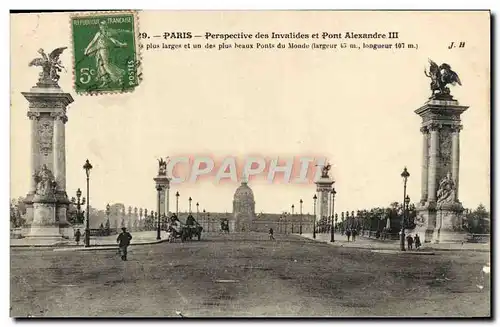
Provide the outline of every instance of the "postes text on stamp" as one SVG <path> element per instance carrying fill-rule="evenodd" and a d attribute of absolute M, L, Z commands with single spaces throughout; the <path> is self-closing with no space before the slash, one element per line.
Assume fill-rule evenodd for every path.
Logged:
<path fill-rule="evenodd" d="M 137 57 L 135 22 L 136 18 L 132 12 L 125 12 L 121 13 L 98 13 L 89 15 L 75 16 L 71 17 L 74 61 L 74 76 L 75 90 L 79 93 L 87 93 L 92 94 L 116 92 L 125 92 L 133 90 L 138 84 L 137 67 Z"/>

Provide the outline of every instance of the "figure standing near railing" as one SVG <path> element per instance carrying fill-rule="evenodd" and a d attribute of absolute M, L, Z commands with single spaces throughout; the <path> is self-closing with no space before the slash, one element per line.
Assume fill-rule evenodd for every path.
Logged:
<path fill-rule="evenodd" d="M 75 237 L 75 241 L 78 246 L 80 241 L 81 235 L 81 233 L 79 229 L 77 229 L 74 235 Z"/>
<path fill-rule="evenodd" d="M 415 234 L 414 240 L 415 242 L 415 248 L 418 249 L 419 249 L 420 245 L 421 247 L 421 242 L 418 234 Z"/>
<path fill-rule="evenodd" d="M 119 249 L 122 261 L 127 261 L 127 249 L 130 244 L 130 242 L 132 238 L 131 234 L 127 231 L 125 227 L 122 228 L 122 233 L 120 233 L 117 239 L 117 241 L 119 244 Z"/>

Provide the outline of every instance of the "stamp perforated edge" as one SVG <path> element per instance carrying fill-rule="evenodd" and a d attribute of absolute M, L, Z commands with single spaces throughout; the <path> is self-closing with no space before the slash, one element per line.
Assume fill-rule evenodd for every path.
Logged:
<path fill-rule="evenodd" d="M 140 86 L 142 79 L 142 54 L 138 36 L 140 24 L 139 21 L 139 11 L 135 10 L 119 10 L 117 11 L 102 11 L 82 12 L 72 13 L 69 18 L 70 30 L 70 40 L 72 68 L 72 86 L 74 91 L 79 95 L 89 96 L 108 95 L 113 95 L 131 93 Z M 73 26 L 72 22 L 74 18 L 89 17 L 99 15 L 121 15 L 129 13 L 133 15 L 134 19 L 134 42 L 136 57 L 136 67 L 137 85 L 133 88 L 125 90 L 107 91 L 97 91 L 81 92 L 76 89 L 76 75 L 75 71 L 76 67 L 76 62 L 74 51 L 73 30 Z"/>

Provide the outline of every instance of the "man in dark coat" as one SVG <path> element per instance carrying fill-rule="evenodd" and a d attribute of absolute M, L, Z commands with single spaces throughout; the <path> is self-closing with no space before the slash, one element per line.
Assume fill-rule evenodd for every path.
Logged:
<path fill-rule="evenodd" d="M 414 241 L 412 236 L 409 234 L 406 239 L 407 239 L 408 249 L 411 250 L 413 249 L 413 245 Z"/>
<path fill-rule="evenodd" d="M 77 229 L 74 235 L 75 237 L 75 241 L 78 246 L 80 241 L 81 235 L 81 233 L 79 229 Z"/>
<path fill-rule="evenodd" d="M 414 241 L 415 241 L 415 245 L 416 249 L 420 248 L 421 244 L 421 242 L 418 234 L 415 234 Z"/>
<path fill-rule="evenodd" d="M 122 261 L 127 261 L 127 248 L 130 244 L 130 242 L 132 238 L 131 234 L 127 231 L 125 227 L 122 228 L 122 233 L 119 234 L 117 239 L 117 243 L 119 243 L 119 249 Z"/>
<path fill-rule="evenodd" d="M 269 236 L 270 240 L 275 240 L 274 235 L 274 233 L 273 228 L 270 228 L 269 231 Z"/>

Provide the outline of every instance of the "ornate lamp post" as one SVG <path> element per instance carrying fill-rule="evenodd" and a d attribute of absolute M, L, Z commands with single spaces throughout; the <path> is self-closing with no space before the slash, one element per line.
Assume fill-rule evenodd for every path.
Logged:
<path fill-rule="evenodd" d="M 197 217 L 196 218 L 198 222 L 199 218 L 199 204 L 197 201 L 196 206 L 197 210 L 196 208 L 197 211 Z"/>
<path fill-rule="evenodd" d="M 210 213 L 207 213 L 207 232 L 210 232 Z"/>
<path fill-rule="evenodd" d="M 406 194 L 405 201 L 405 208 L 404 213 L 405 211 L 405 216 L 404 223 L 407 224 L 409 220 L 409 211 L 410 197 L 407 195 Z"/>
<path fill-rule="evenodd" d="M 79 187 L 76 192 L 77 200 L 76 198 L 76 201 L 74 197 L 71 198 L 72 205 L 73 204 L 76 206 L 77 210 L 77 217 L 76 222 L 79 223 L 83 223 L 84 219 L 83 214 L 84 216 L 84 212 L 81 211 L 81 206 L 85 205 L 85 197 L 81 198 L 82 192 Z"/>
<path fill-rule="evenodd" d="M 301 198 L 299 202 L 300 204 L 300 221 L 299 230 L 299 234 L 302 235 L 302 220 L 303 216 L 302 211 L 303 200 Z"/>
<path fill-rule="evenodd" d="M 149 225 L 148 223 L 150 230 L 154 230 L 155 228 L 155 213 L 152 209 L 150 213 Z"/>
<path fill-rule="evenodd" d="M 402 173 L 401 174 L 402 179 L 403 177 L 404 184 L 403 205 L 403 213 L 401 219 L 400 245 L 400 249 L 401 251 L 405 251 L 405 237 L 404 233 L 405 233 L 404 229 L 404 225 L 405 207 L 406 195 L 407 179 L 408 179 L 410 175 L 405 166 L 404 169 Z"/>
<path fill-rule="evenodd" d="M 162 186 L 158 184 L 157 184 L 156 187 L 158 198 L 158 209 L 157 207 L 158 212 L 158 216 L 157 231 L 157 235 L 156 239 L 159 240 L 161 240 L 161 226 L 160 228 L 161 215 L 159 214 L 161 209 L 161 203 L 160 205 L 161 197 Z"/>
<path fill-rule="evenodd" d="M 191 205 L 192 199 L 190 196 L 188 200 L 189 202 L 189 213 L 190 215 L 192 211 L 191 210 Z"/>
<path fill-rule="evenodd" d="M 335 218 L 334 231 L 335 233 L 335 229 L 337 224 L 338 219 L 338 215 L 339 214 L 335 213 Z"/>
<path fill-rule="evenodd" d="M 206 219 L 206 213 L 205 209 L 203 209 L 202 220 L 202 227 L 204 224 L 206 229 L 207 225 L 206 227 L 207 224 L 205 223 Z"/>
<path fill-rule="evenodd" d="M 143 216 L 143 208 L 140 208 L 139 211 L 139 220 L 138 225 L 139 223 L 139 229 L 142 230 L 142 226 L 143 222 L 142 218 Z"/>
<path fill-rule="evenodd" d="M 331 191 L 332 198 L 331 203 L 331 226 L 330 230 L 331 236 L 330 242 L 334 242 L 334 218 L 333 220 L 334 214 L 334 203 L 336 192 L 336 191 L 334 187 Z"/>
<path fill-rule="evenodd" d="M 86 173 L 87 189 L 87 206 L 86 219 L 85 240 L 85 247 L 90 247 L 90 233 L 89 214 L 89 204 L 90 200 L 89 195 L 89 184 L 90 170 L 93 168 L 88 159 L 87 159 L 83 167 Z"/>
<path fill-rule="evenodd" d="M 179 214 L 179 197 L 180 195 L 178 191 L 177 191 L 175 195 L 176 197 L 176 215 L 178 218 Z"/>
<path fill-rule="evenodd" d="M 106 206 L 106 215 L 107 219 L 106 224 L 106 233 L 109 234 L 110 224 L 109 218 L 110 212 L 110 207 L 109 202 Z"/>
<path fill-rule="evenodd" d="M 317 196 L 316 193 L 313 197 L 314 207 L 314 211 L 313 228 L 313 239 L 316 239 L 316 206 Z"/>

